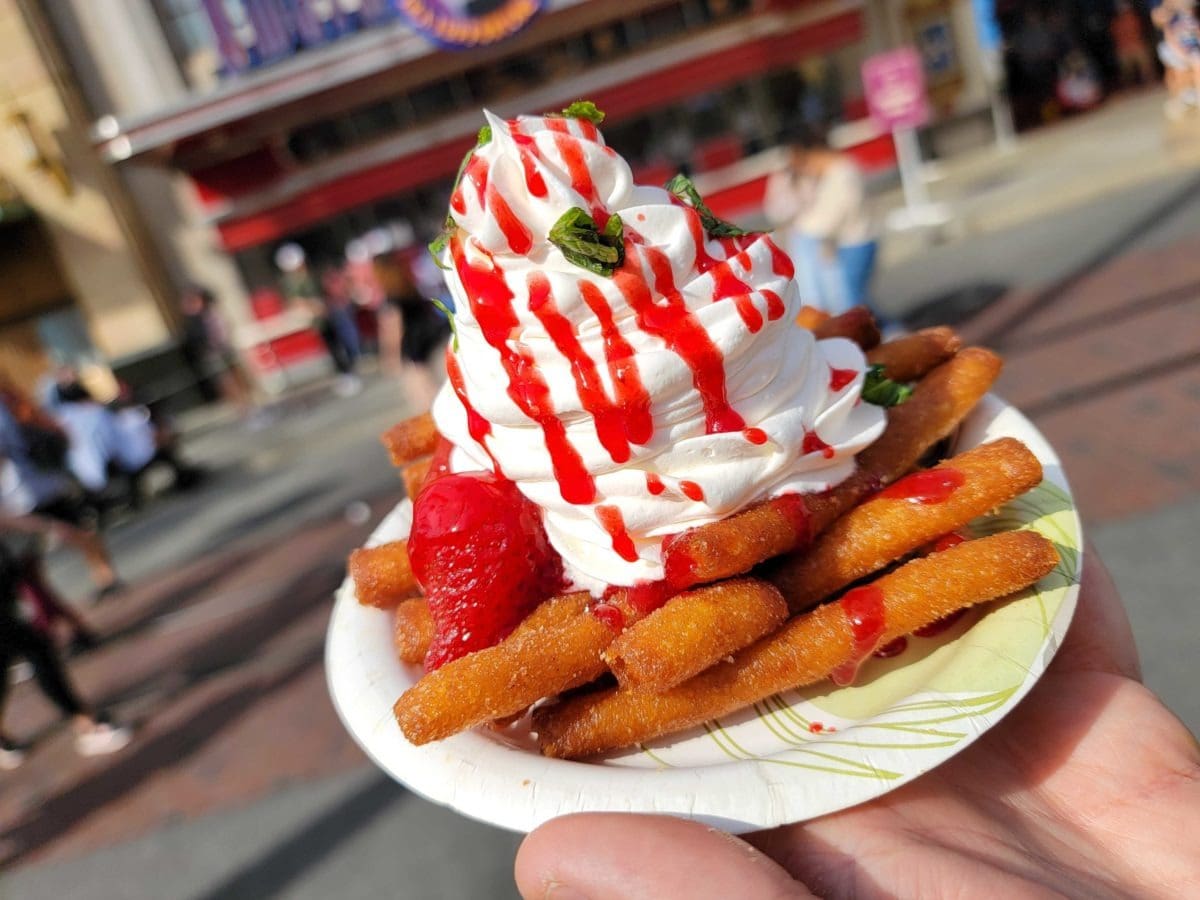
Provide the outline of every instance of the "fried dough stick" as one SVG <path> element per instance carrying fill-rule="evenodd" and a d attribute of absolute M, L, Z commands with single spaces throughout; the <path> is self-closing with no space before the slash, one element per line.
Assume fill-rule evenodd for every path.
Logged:
<path fill-rule="evenodd" d="M 787 605 L 780 593 L 767 583 L 754 579 L 744 578 L 714 584 L 709 589 L 683 593 L 615 638 L 602 656 L 622 686 L 664 690 L 680 683 L 780 627 L 788 617 Z"/>
<path fill-rule="evenodd" d="M 517 713 L 543 697 L 593 680 L 606 670 L 599 653 L 612 637 L 612 631 L 598 619 L 584 613 L 591 595 L 583 592 L 554 597 L 539 606 L 505 640 L 496 645 L 453 660 L 418 681 L 395 702 L 394 713 L 407 740 L 418 745 L 446 737 L 470 727 Z M 556 685 L 549 693 L 546 684 Z"/>
<path fill-rule="evenodd" d="M 740 574 L 764 561 L 807 544 L 813 537 L 871 493 L 911 470 L 927 449 L 951 433 L 988 390 L 1000 372 L 1001 359 L 983 348 L 967 348 L 930 372 L 916 387 L 908 401 L 888 410 L 888 425 L 882 436 L 859 455 L 856 473 L 824 494 L 785 496 L 763 503 L 720 521 L 695 528 L 668 539 L 663 549 L 667 581 L 682 588 Z"/>
<path fill-rule="evenodd" d="M 439 437 L 431 414 L 425 413 L 402 421 L 391 427 L 381 435 L 381 440 L 388 452 L 392 463 L 398 467 L 424 456 L 432 455 L 435 450 Z"/>
<path fill-rule="evenodd" d="M 409 463 L 402 468 L 402 478 L 408 497 L 414 500 L 425 482 L 433 464 L 433 457 L 429 456 Z"/>
<path fill-rule="evenodd" d="M 422 663 L 434 635 L 434 625 L 427 602 L 423 596 L 403 601 L 395 608 L 394 645 L 401 661 L 412 664 Z"/>
<path fill-rule="evenodd" d="M 833 316 L 815 324 L 812 330 L 818 340 L 840 337 L 855 341 L 864 351 L 869 350 L 879 344 L 881 337 L 880 332 L 872 314 L 866 307 L 856 306 L 837 316 Z"/>
<path fill-rule="evenodd" d="M 950 357 L 960 349 L 962 342 L 958 335 L 949 327 L 935 327 L 922 330 L 878 345 L 867 352 L 867 362 L 872 365 L 883 365 L 885 377 L 894 381 L 909 382 L 919 379 L 927 372 Z"/>
<path fill-rule="evenodd" d="M 396 541 L 373 547 L 355 549 L 350 555 L 348 567 L 358 601 L 362 605 L 386 609 L 395 608 L 402 600 L 419 595 L 420 590 L 412 570 L 408 554 L 406 541 Z"/>
<path fill-rule="evenodd" d="M 901 479 L 890 489 L 852 509 L 815 540 L 813 546 L 770 563 L 766 577 L 779 589 L 794 614 L 830 595 L 1034 487 L 1042 478 L 1041 464 L 1017 439 L 1005 438 L 968 451 L 932 469 Z M 666 691 L 775 629 L 766 624 L 771 606 L 765 596 L 749 596 L 741 601 L 740 617 L 763 617 L 765 629 L 754 634 L 747 628 L 718 643 L 711 636 L 720 626 L 720 610 L 694 603 L 686 592 L 670 600 L 665 606 L 625 630 L 606 651 L 605 658 L 623 686 Z"/>
<path fill-rule="evenodd" d="M 1000 371 L 999 357 L 980 348 L 967 348 L 922 379 L 909 401 L 890 410 L 888 427 L 878 441 L 859 456 L 859 472 L 827 493 L 799 501 L 805 515 L 796 519 L 794 499 L 786 498 L 759 505 L 735 516 L 685 533 L 689 553 L 710 552 L 721 555 L 715 566 L 698 554 L 675 564 L 692 580 L 675 584 L 681 590 L 698 583 L 736 575 L 809 539 L 870 493 L 910 470 L 928 448 L 951 432 L 987 390 Z M 406 737 L 415 744 L 425 743 L 516 712 L 540 700 L 596 678 L 607 670 L 600 656 L 615 636 L 613 631 L 590 614 L 576 616 L 557 629 L 518 645 L 513 641 L 521 628 L 500 644 L 465 656 L 425 676 L 396 702 L 395 712 Z M 619 609 L 627 626 L 641 619 L 646 613 L 630 602 L 626 591 L 618 591 L 605 602 Z M 509 686 L 497 702 L 484 679 Z M 751 539 L 744 533 L 752 529 L 766 530 Z M 693 566 L 691 559 L 706 560 Z"/>
<path fill-rule="evenodd" d="M 1038 534 L 1020 530 L 970 541 L 928 557 L 915 559 L 868 586 L 848 593 L 844 598 L 793 619 L 777 633 L 738 653 L 731 664 L 719 665 L 664 693 L 642 690 L 608 690 L 535 711 L 534 724 L 543 754 L 561 758 L 578 758 L 637 743 L 693 726 L 742 708 L 778 692 L 822 680 L 844 667 L 855 667 L 877 647 L 962 608 L 1006 596 L 1039 580 L 1059 562 L 1053 544 Z M 883 624 L 867 645 L 861 639 L 863 608 L 874 604 Z"/>
<path fill-rule="evenodd" d="M 1003 438 L 963 452 L 933 468 L 909 476 L 840 517 L 809 549 L 776 560 L 767 575 L 788 601 L 792 613 L 803 611 L 826 597 L 1028 491 L 1042 480 L 1042 468 L 1038 459 L 1019 440 Z"/>

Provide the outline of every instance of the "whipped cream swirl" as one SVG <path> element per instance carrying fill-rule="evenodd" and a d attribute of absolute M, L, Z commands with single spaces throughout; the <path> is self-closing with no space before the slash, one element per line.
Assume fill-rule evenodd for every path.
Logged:
<path fill-rule="evenodd" d="M 696 212 L 659 188 L 635 185 L 629 168 L 587 120 L 525 116 L 508 122 L 486 113 L 492 139 L 475 150 L 451 201 L 451 214 L 459 227 L 442 260 L 456 305 L 458 348 L 447 360 L 450 379 L 434 402 L 433 414 L 440 433 L 454 444 L 453 471 L 497 469 L 543 510 L 546 531 L 576 586 L 593 590 L 662 579 L 662 542 L 666 536 L 731 515 L 749 505 L 781 494 L 819 492 L 844 480 L 854 471 L 854 456 L 882 433 L 884 411 L 859 400 L 866 365 L 860 349 L 847 339 L 819 341 L 793 323 L 800 304 L 791 263 L 766 235 L 708 240 Z M 571 264 L 547 237 L 555 222 L 573 206 L 589 211 L 600 225 L 617 213 L 625 226 L 625 262 L 610 278 Z"/>

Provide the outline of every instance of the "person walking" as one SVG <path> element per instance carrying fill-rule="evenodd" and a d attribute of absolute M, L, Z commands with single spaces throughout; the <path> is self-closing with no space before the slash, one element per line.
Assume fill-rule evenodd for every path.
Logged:
<path fill-rule="evenodd" d="M 298 244 L 290 243 L 281 246 L 275 254 L 275 263 L 280 271 L 283 291 L 288 300 L 307 310 L 312 317 L 313 325 L 320 335 L 339 374 L 335 389 L 340 396 L 352 396 L 361 390 L 362 384 L 356 373 L 359 350 L 359 335 L 349 307 L 351 301 L 348 283 L 342 291 L 345 280 L 329 270 L 319 283 L 310 270 L 305 252 Z M 331 287 L 337 296 L 329 296 L 327 292 Z"/>
<path fill-rule="evenodd" d="M 0 541 L 0 769 L 14 770 L 25 760 L 26 750 L 1 726 L 9 686 L 8 671 L 13 662 L 23 658 L 31 665 L 36 683 L 45 695 L 72 723 L 75 733 L 75 750 L 82 755 L 91 756 L 114 753 L 126 746 L 132 738 L 130 729 L 114 725 L 106 714 L 95 710 L 79 696 L 68 676 L 63 663 L 50 638 L 20 617 L 18 603 L 22 574 L 21 565 Z"/>
<path fill-rule="evenodd" d="M 209 401 L 222 399 L 235 408 L 242 419 L 250 419 L 256 412 L 253 396 L 253 385 L 243 366 L 231 338 L 229 326 L 219 309 L 214 295 L 206 288 L 194 284 L 183 293 L 180 304 L 183 321 L 181 350 L 203 396 Z"/>
<path fill-rule="evenodd" d="M 0 512 L 8 516 L 38 515 L 66 523 L 81 534 L 80 543 L 99 597 L 103 598 L 119 590 L 120 584 L 106 546 L 96 530 L 95 511 L 66 469 L 69 442 L 61 428 L 50 418 L 39 413 L 35 405 L 12 385 L 0 383 Z"/>
<path fill-rule="evenodd" d="M 803 302 L 835 315 L 857 304 L 869 305 L 869 285 L 879 247 L 868 210 L 864 178 L 853 158 L 824 146 L 798 143 L 790 149 L 787 167 L 768 178 L 764 211 L 770 221 L 785 234 L 784 242 L 797 265 L 797 278 Z"/>

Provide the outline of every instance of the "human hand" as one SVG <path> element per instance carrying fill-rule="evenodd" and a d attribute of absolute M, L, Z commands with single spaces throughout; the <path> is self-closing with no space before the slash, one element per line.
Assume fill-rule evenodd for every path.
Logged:
<path fill-rule="evenodd" d="M 864 805 L 818 819 L 737 838 L 700 824 L 667 817 L 620 814 L 581 814 L 553 820 L 527 836 L 516 858 L 516 879 L 524 897 L 586 897 L 595 900 L 650 897 L 916 897 L 971 896 L 1200 897 L 1200 746 L 1184 726 L 1140 681 L 1140 668 L 1129 625 L 1114 585 L 1093 551 L 1088 549 L 1076 616 L 1062 648 L 1039 683 L 1011 714 L 964 753 L 912 783 Z"/>

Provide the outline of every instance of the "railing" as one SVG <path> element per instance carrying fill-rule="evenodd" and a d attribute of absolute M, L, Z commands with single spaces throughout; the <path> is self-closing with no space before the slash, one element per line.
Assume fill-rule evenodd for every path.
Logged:
<path fill-rule="evenodd" d="M 282 61 L 313 47 L 324 46 L 361 31 L 396 21 L 400 16 L 397 0 L 201 0 L 203 10 L 211 27 L 213 44 L 220 61 L 219 75 L 224 77 Z"/>

